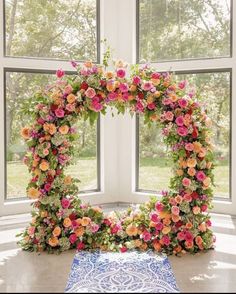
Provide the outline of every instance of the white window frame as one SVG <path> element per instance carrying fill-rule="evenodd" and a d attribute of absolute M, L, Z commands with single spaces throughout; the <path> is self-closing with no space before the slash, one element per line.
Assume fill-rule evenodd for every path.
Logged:
<path fill-rule="evenodd" d="M 100 129 L 101 133 L 100 140 L 100 156 L 101 164 L 100 168 L 101 188 L 100 192 L 88 194 L 80 194 L 81 199 L 86 202 L 88 201 L 92 204 L 98 204 L 116 202 L 140 203 L 149 200 L 150 193 L 136 192 L 136 128 L 135 117 L 131 117 L 127 112 L 124 116 L 118 116 L 112 117 L 112 110 L 108 110 L 107 116 L 101 116 Z M 136 63 L 137 59 L 136 34 L 136 10 L 138 1 L 134 0 L 100 0 L 100 35 L 101 39 L 106 38 L 108 43 L 114 50 L 113 55 L 114 59 L 122 59 L 130 63 Z M 232 84 L 231 147 L 231 151 L 236 150 L 236 100 L 232 98 L 236 97 L 236 5 L 232 6 L 232 57 L 196 60 L 173 61 L 151 64 L 160 71 L 182 71 L 224 69 L 228 68 L 232 69 Z M 3 50 L 3 0 L 0 0 L 0 101 L 0 122 L 3 127 L 4 123 L 4 98 L 3 94 L 4 82 L 3 72 L 4 68 L 51 70 L 55 71 L 60 68 L 71 72 L 71 67 L 68 61 L 27 59 L 22 58 L 4 57 Z M 4 202 L 4 161 L 4 143 L 1 139 L 0 146 L 0 215 L 26 212 L 30 212 L 30 200 Z M 219 213 L 236 214 L 236 183 L 232 180 L 236 178 L 236 153 L 231 152 L 231 181 L 232 185 L 231 190 L 231 201 L 217 200 L 213 201 L 214 207 L 213 211 Z M 4 139 L 4 130 L 0 127 L 0 137 Z M 101 57 L 104 50 L 103 45 L 101 45 Z"/>

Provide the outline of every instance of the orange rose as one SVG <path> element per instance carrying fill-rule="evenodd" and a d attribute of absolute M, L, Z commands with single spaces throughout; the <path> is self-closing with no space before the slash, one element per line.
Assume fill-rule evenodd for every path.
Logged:
<path fill-rule="evenodd" d="M 54 237 L 56 237 L 60 236 L 61 232 L 61 228 L 58 226 L 56 227 L 55 227 L 52 233 Z"/>
<path fill-rule="evenodd" d="M 137 86 L 132 84 L 130 87 L 130 91 L 133 92 L 137 90 Z"/>
<path fill-rule="evenodd" d="M 160 79 L 151 79 L 151 83 L 152 82 L 154 86 L 156 86 L 160 84 Z"/>
<path fill-rule="evenodd" d="M 187 166 L 190 167 L 195 167 L 197 163 L 197 160 L 194 158 L 188 158 L 187 161 Z"/>
<path fill-rule="evenodd" d="M 193 246 L 193 242 L 191 241 L 185 241 L 185 246 L 187 249 L 191 249 Z"/>
<path fill-rule="evenodd" d="M 146 250 L 148 246 L 147 243 L 142 243 L 142 245 L 140 247 L 141 250 L 145 251 Z"/>
<path fill-rule="evenodd" d="M 41 161 L 41 162 L 39 166 L 42 171 L 45 171 L 49 169 L 49 163 L 45 160 Z"/>
<path fill-rule="evenodd" d="M 91 61 L 86 61 L 84 64 L 85 67 L 90 68 L 94 65 L 93 64 Z"/>
<path fill-rule="evenodd" d="M 159 251 L 160 251 L 162 246 L 161 246 L 160 242 L 159 242 L 156 240 L 154 240 L 153 245 L 154 250 Z"/>
<path fill-rule="evenodd" d="M 191 229 L 193 226 L 191 222 L 187 222 L 185 226 L 187 229 Z"/>
<path fill-rule="evenodd" d="M 115 84 L 113 83 L 107 83 L 106 88 L 109 92 L 113 92 L 115 89 Z"/>
<path fill-rule="evenodd" d="M 90 224 L 91 220 L 89 217 L 83 217 L 81 220 L 81 225 L 84 226 L 88 226 Z"/>
<path fill-rule="evenodd" d="M 200 232 L 204 232 L 208 229 L 207 228 L 205 223 L 201 223 L 198 227 L 198 228 Z"/>
<path fill-rule="evenodd" d="M 69 94 L 67 97 L 68 104 L 69 103 L 71 104 L 75 102 L 76 98 L 77 97 L 73 94 Z"/>
<path fill-rule="evenodd" d="M 178 100 L 178 96 L 177 95 L 173 93 L 173 94 L 170 95 L 170 98 L 172 102 L 176 102 Z"/>
<path fill-rule="evenodd" d="M 171 222 L 171 215 L 169 215 L 169 216 L 163 219 L 163 224 L 168 226 Z"/>
<path fill-rule="evenodd" d="M 159 96 L 160 98 L 161 93 L 159 91 L 155 91 L 154 94 L 154 96 L 158 98 Z"/>
<path fill-rule="evenodd" d="M 85 231 L 84 227 L 81 226 L 77 228 L 74 232 L 75 233 L 77 237 L 79 237 L 83 236 L 83 235 Z"/>
<path fill-rule="evenodd" d="M 25 127 L 21 129 L 21 136 L 25 139 L 29 139 L 30 137 L 30 128 L 29 127 Z"/>
<path fill-rule="evenodd" d="M 182 248 L 179 244 L 178 247 L 177 245 L 174 249 L 176 253 L 177 253 L 181 252 Z"/>
<path fill-rule="evenodd" d="M 196 171 L 194 167 L 190 167 L 190 169 L 189 167 L 187 172 L 190 176 L 194 176 L 196 173 Z"/>
<path fill-rule="evenodd" d="M 157 114 L 153 114 L 150 116 L 150 120 L 153 121 L 157 121 L 159 117 L 158 116 Z"/>
<path fill-rule="evenodd" d="M 130 236 L 136 236 L 138 233 L 138 229 L 135 225 L 131 224 L 127 226 L 126 231 L 127 235 Z"/>
<path fill-rule="evenodd" d="M 59 243 L 59 241 L 57 237 L 51 237 L 48 242 L 48 244 L 52 247 L 56 247 Z"/>
<path fill-rule="evenodd" d="M 48 212 L 46 211 L 42 211 L 40 214 L 41 218 L 44 218 L 48 216 Z"/>
<path fill-rule="evenodd" d="M 159 212 L 159 217 L 162 219 L 170 217 L 170 215 L 168 211 L 163 210 Z"/>
<path fill-rule="evenodd" d="M 39 190 L 33 187 L 32 187 L 28 189 L 27 194 L 30 199 L 37 199 L 40 195 L 40 194 Z"/>
<path fill-rule="evenodd" d="M 59 128 L 59 132 L 64 135 L 68 133 L 69 131 L 69 126 L 68 125 L 64 125 Z"/>
<path fill-rule="evenodd" d="M 69 219 L 68 217 L 64 219 L 63 224 L 65 228 L 66 226 L 66 228 L 71 226 L 72 224 L 71 219 L 70 221 L 70 217 Z"/>
<path fill-rule="evenodd" d="M 64 184 L 66 185 L 70 185 L 72 183 L 72 179 L 71 176 L 66 176 L 64 179 Z"/>
<path fill-rule="evenodd" d="M 198 245 L 203 243 L 203 240 L 201 236 L 197 236 L 195 239 L 196 244 Z"/>

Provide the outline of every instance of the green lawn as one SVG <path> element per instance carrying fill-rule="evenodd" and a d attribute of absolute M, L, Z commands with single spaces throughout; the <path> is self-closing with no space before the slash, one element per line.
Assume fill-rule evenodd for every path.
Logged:
<path fill-rule="evenodd" d="M 158 158 L 154 159 L 148 158 L 141 158 L 140 162 L 139 177 L 139 188 L 146 190 L 157 190 L 168 189 L 168 182 L 171 175 L 171 168 L 167 166 L 168 162 L 164 159 Z M 7 198 L 18 198 L 25 197 L 25 187 L 26 187 L 30 177 L 26 166 L 20 162 L 8 162 L 7 167 Z M 84 158 L 79 160 L 77 164 L 71 166 L 67 169 L 67 173 L 80 179 L 81 183 L 79 185 L 80 191 L 85 190 L 96 189 L 97 185 L 97 177 L 96 158 Z M 215 174 L 215 181 L 217 185 L 215 189 L 215 195 L 220 197 L 227 198 L 229 197 L 229 170 L 227 165 L 217 166 L 214 172 Z"/>
<path fill-rule="evenodd" d="M 8 162 L 7 167 L 7 198 L 20 198 L 25 197 L 26 193 L 25 194 L 25 189 L 27 185 L 30 178 L 27 168 L 23 163 L 19 162 Z M 97 189 L 97 163 L 96 158 L 84 158 L 79 160 L 77 164 L 68 167 L 66 173 L 81 180 L 81 183 L 79 183 L 79 187 L 80 191 L 86 190 Z"/>

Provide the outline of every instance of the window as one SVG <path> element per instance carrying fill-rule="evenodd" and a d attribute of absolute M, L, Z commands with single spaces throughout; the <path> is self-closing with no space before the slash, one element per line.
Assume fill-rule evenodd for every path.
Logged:
<path fill-rule="evenodd" d="M 230 199 L 230 156 L 231 136 L 230 131 L 231 103 L 230 99 L 231 91 L 231 71 L 221 71 L 219 72 L 178 73 L 175 78 L 180 81 L 185 79 L 189 81 L 189 89 L 196 87 L 198 100 L 204 103 L 213 122 L 212 132 L 213 136 L 212 140 L 215 147 L 216 168 L 215 169 L 215 182 L 214 195 L 219 198 Z M 138 142 L 139 153 L 138 162 L 138 190 L 144 190 L 159 191 L 163 188 L 168 188 L 169 175 L 171 174 L 171 164 L 168 158 L 166 148 L 161 139 L 161 129 L 154 124 L 150 128 L 144 124 L 142 116 L 140 118 L 138 127 L 139 131 Z"/>
<path fill-rule="evenodd" d="M 6 100 L 5 104 L 6 118 L 5 128 L 6 136 L 6 173 L 7 177 L 6 199 L 22 198 L 26 197 L 25 189 L 30 179 L 30 175 L 25 164 L 23 162 L 23 158 L 27 148 L 20 135 L 20 129 L 24 126 L 31 123 L 30 118 L 24 115 L 21 110 L 21 107 L 25 99 L 29 99 L 33 93 L 39 89 L 49 84 L 55 79 L 55 75 L 43 73 L 19 72 L 12 72 L 6 71 L 5 75 L 6 87 Z M 81 183 L 79 186 L 80 191 L 88 191 L 99 190 L 99 157 L 97 154 L 97 149 L 100 143 L 96 141 L 99 140 L 99 120 L 97 124 L 91 127 L 87 121 L 78 121 L 75 127 L 79 135 L 79 138 L 75 147 L 79 151 L 75 159 L 75 164 L 70 166 L 67 171 L 69 173 L 74 177 L 80 179 Z"/>
<path fill-rule="evenodd" d="M 138 56 L 138 61 L 158 62 L 168 60 L 199 59 L 204 58 L 227 57 L 231 56 L 231 18 L 230 14 L 231 8 L 231 0 L 217 0 L 139 0 L 139 37 L 138 41 L 139 45 Z"/>
<path fill-rule="evenodd" d="M 5 0 L 5 56 L 57 59 L 74 60 L 90 60 L 97 61 L 99 57 L 98 47 L 99 35 L 96 24 L 97 16 L 96 0 L 72 0 L 68 1 L 62 0 L 54 1 L 36 0 Z"/>

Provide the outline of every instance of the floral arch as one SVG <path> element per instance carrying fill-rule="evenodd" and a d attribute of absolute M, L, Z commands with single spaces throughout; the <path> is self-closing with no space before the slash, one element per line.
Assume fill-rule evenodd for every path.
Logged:
<path fill-rule="evenodd" d="M 147 66 L 133 66 L 128 79 L 126 66 L 121 62 L 117 62 L 114 72 L 108 71 L 101 65 L 96 65 L 89 62 L 82 65 L 73 64 L 77 69 L 77 74 L 72 77 L 66 77 L 61 69 L 57 71 L 57 80 L 54 85 L 35 95 L 33 101 L 34 105 L 33 112 L 35 119 L 31 126 L 23 128 L 21 132 L 29 148 L 24 160 L 33 176 L 27 188 L 28 198 L 35 199 L 31 223 L 21 235 L 20 245 L 23 249 L 31 251 L 45 251 L 52 252 L 63 251 L 71 248 L 84 249 L 120 250 L 124 252 L 128 249 L 137 248 L 143 250 L 150 248 L 170 254 L 177 254 L 187 252 L 195 252 L 212 248 L 214 240 L 213 234 L 210 228 L 211 222 L 207 210 L 211 208 L 213 176 L 213 153 L 210 141 L 210 130 L 211 122 L 202 106 L 198 103 L 192 92 L 188 93 L 185 80 L 177 84 L 169 73 L 160 73 Z M 146 123 L 161 123 L 165 143 L 170 149 L 172 154 L 174 175 L 170 181 L 170 191 L 164 193 L 161 200 L 153 199 L 135 208 L 129 208 L 124 212 L 105 215 L 99 207 L 82 204 L 78 197 L 77 180 L 65 175 L 64 168 L 69 165 L 74 153 L 73 142 L 77 139 L 73 127 L 77 119 L 88 119 L 93 123 L 97 118 L 99 113 L 106 114 L 106 108 L 111 105 L 119 110 L 122 114 L 127 108 L 132 113 L 144 114 Z"/>

